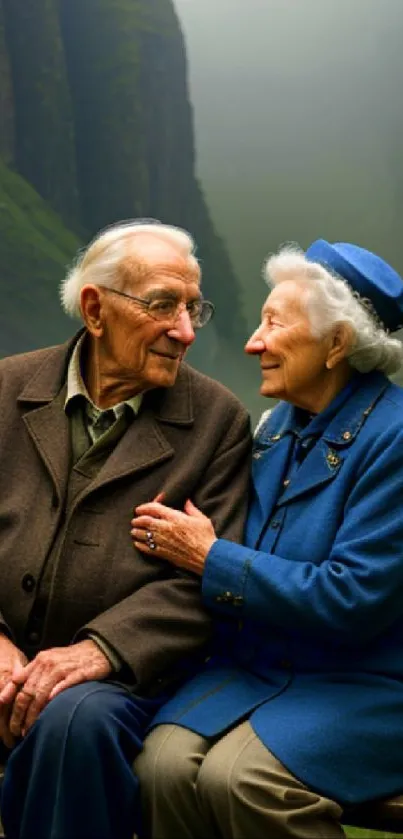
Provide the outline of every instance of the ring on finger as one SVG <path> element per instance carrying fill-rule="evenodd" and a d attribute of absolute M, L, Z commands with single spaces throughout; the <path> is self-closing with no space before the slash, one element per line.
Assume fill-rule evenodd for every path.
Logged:
<path fill-rule="evenodd" d="M 152 531 L 148 530 L 146 532 L 146 543 L 149 549 L 154 551 L 157 547 Z"/>

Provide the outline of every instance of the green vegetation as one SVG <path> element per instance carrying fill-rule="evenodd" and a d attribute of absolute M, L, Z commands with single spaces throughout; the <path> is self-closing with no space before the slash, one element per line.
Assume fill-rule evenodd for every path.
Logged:
<path fill-rule="evenodd" d="M 12 73 L 15 117 L 15 159 L 18 170 L 70 225 L 78 224 L 78 196 L 77 192 L 72 104 L 68 84 L 58 14 L 58 3 L 50 0 L 3 0 L 6 41 Z"/>
<path fill-rule="evenodd" d="M 364 830 L 348 827 L 346 829 L 346 833 L 349 839 L 394 839 L 394 838 L 402 835 L 398 834 L 383 832 Z"/>
<path fill-rule="evenodd" d="M 3 303 L 0 314 L 0 355 L 33 348 L 62 340 L 72 332 L 72 323 L 62 313 L 58 298 L 58 283 L 64 275 L 66 266 L 71 260 L 79 245 L 78 239 L 66 229 L 61 220 L 22 177 L 14 173 L 0 161 L 0 263 L 2 267 Z"/>
<path fill-rule="evenodd" d="M 149 176 L 140 88 L 140 49 L 141 3 L 130 0 L 61 0 L 61 22 L 75 115 L 78 172 L 83 226 L 92 233 L 118 219 L 151 215 L 148 188 Z M 163 136 L 163 126 L 159 127 Z"/>
<path fill-rule="evenodd" d="M 0 154 L 7 163 L 12 163 L 14 156 L 14 107 L 12 81 L 9 57 L 5 37 L 4 15 L 3 0 L 0 0 L 0 78 L 1 82 L 0 87 Z"/>

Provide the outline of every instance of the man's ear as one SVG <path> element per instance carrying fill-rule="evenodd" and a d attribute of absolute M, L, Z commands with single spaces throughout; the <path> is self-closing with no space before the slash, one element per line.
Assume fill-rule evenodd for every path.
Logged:
<path fill-rule="evenodd" d="M 326 361 L 326 366 L 329 370 L 334 368 L 342 361 L 346 359 L 353 342 L 353 333 L 350 326 L 344 323 L 336 325 L 332 335 L 331 344 Z"/>
<path fill-rule="evenodd" d="M 80 305 L 83 321 L 89 332 L 95 337 L 101 337 L 104 329 L 102 314 L 102 301 L 99 287 L 91 284 L 87 284 L 81 289 L 80 298 Z"/>

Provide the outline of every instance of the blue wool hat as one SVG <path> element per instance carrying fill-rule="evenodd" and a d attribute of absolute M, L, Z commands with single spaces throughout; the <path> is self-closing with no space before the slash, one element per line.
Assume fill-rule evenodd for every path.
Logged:
<path fill-rule="evenodd" d="M 330 244 L 326 240 L 320 239 L 309 246 L 306 252 L 306 258 L 312 262 L 317 262 L 328 268 L 346 281 L 350 287 L 362 297 L 370 300 L 375 310 L 386 329 L 393 332 L 400 328 L 403 324 L 403 280 L 399 275 L 389 264 L 373 253 L 353 244 L 343 243 Z"/>

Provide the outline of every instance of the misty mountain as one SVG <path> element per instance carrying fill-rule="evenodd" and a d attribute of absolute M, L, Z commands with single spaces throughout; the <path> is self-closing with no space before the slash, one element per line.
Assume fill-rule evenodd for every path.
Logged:
<path fill-rule="evenodd" d="M 250 332 L 256 325 L 267 290 L 260 276 L 264 258 L 285 242 L 297 242 L 303 247 L 320 237 L 335 241 L 351 241 L 379 253 L 403 274 L 402 222 L 403 202 L 403 0 L 281 0 L 174 0 L 184 30 L 189 60 L 189 82 L 195 117 L 197 166 L 214 219 L 226 241 L 242 290 L 243 306 Z M 256 417 L 268 402 L 256 396 L 260 378 L 256 359 L 248 359 L 249 373 L 240 383 L 239 391 Z"/>
<path fill-rule="evenodd" d="M 64 339 L 75 327 L 61 313 L 58 301 L 58 284 L 79 245 L 89 240 L 97 230 L 123 218 L 152 217 L 190 229 L 196 240 L 203 269 L 203 291 L 217 303 L 214 323 L 200 337 L 191 355 L 201 369 L 222 374 L 221 359 L 235 352 L 242 367 L 242 344 L 246 331 L 237 282 L 224 244 L 215 229 L 195 169 L 193 115 L 187 88 L 187 60 L 181 28 L 171 0 L 141 0 L 131 3 L 109 0 L 0 0 L 0 253 L 3 296 L 1 354 L 22 351 Z"/>
<path fill-rule="evenodd" d="M 303 248 L 316 238 L 351 241 L 378 252 L 403 273 L 401 234 L 403 199 L 403 3 L 399 0 L 280 0 L 175 0 L 185 34 L 190 64 L 190 86 L 195 112 L 198 170 L 203 181 L 215 221 L 223 232 L 242 286 L 250 328 L 255 324 L 264 293 L 259 271 L 265 255 L 286 241 L 297 241 Z"/>

